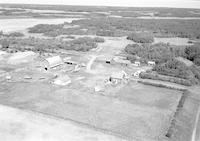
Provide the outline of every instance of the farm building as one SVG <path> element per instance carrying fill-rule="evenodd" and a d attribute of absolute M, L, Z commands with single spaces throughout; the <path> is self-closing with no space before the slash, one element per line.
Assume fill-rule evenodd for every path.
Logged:
<path fill-rule="evenodd" d="M 134 65 L 135 63 L 135 66 L 140 66 L 142 64 L 138 61 L 135 61 Z"/>
<path fill-rule="evenodd" d="M 134 78 L 135 77 L 139 77 L 140 73 L 145 72 L 145 70 L 139 70 L 133 73 Z"/>
<path fill-rule="evenodd" d="M 132 63 L 128 60 L 123 59 L 118 57 L 116 57 L 112 60 L 114 60 L 114 62 L 123 66 L 127 66 L 131 64 Z"/>
<path fill-rule="evenodd" d="M 63 61 L 61 57 L 59 56 L 55 56 L 47 58 L 44 60 L 44 65 L 45 69 L 48 69 L 53 68 L 59 66 L 63 64 Z"/>
<path fill-rule="evenodd" d="M 63 86 L 67 85 L 71 83 L 71 80 L 69 76 L 67 75 L 63 75 L 65 76 L 60 76 L 56 78 L 53 82 L 53 84 L 54 84 L 58 85 Z"/>
<path fill-rule="evenodd" d="M 78 64 L 78 62 L 70 60 L 64 62 L 67 64 L 74 65 L 76 65 Z"/>
<path fill-rule="evenodd" d="M 148 61 L 148 66 L 155 66 L 156 63 L 153 61 Z"/>
<path fill-rule="evenodd" d="M 116 72 L 112 73 L 109 79 L 110 81 L 116 84 L 120 82 L 127 77 L 127 74 L 123 71 L 119 72 Z"/>

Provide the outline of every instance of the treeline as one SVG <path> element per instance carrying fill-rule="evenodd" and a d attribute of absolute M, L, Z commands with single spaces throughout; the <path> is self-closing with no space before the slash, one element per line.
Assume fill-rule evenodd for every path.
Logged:
<path fill-rule="evenodd" d="M 159 80 L 169 82 L 175 83 L 187 86 L 191 86 L 196 83 L 190 80 L 181 78 L 173 77 L 162 75 L 155 73 L 148 73 L 142 72 L 144 73 L 140 73 L 140 78 L 146 79 Z"/>
<path fill-rule="evenodd" d="M 134 32 L 136 33 L 132 33 L 127 36 L 127 39 L 130 40 L 131 40 L 137 43 L 150 43 L 154 42 L 154 37 L 152 36 L 153 35 L 147 32 L 138 32 L 140 33 Z"/>
<path fill-rule="evenodd" d="M 168 35 L 181 37 L 184 38 L 195 38 L 199 39 L 200 37 L 200 20 L 184 20 L 184 23 L 182 20 L 166 19 L 159 20 L 151 19 L 138 19 L 118 18 L 100 18 L 102 19 L 96 18 L 90 18 L 92 19 L 87 19 L 77 20 L 72 22 L 73 25 L 79 25 L 83 28 L 95 31 L 96 32 L 108 31 L 112 31 L 115 36 L 116 32 L 115 34 L 116 30 L 118 32 L 120 31 L 124 34 L 119 36 L 126 36 L 130 33 L 136 31 L 147 31 L 151 32 L 155 34 L 161 34 L 164 36 Z"/>
<path fill-rule="evenodd" d="M 34 27 L 29 28 L 29 33 L 43 33 L 50 32 L 56 30 L 62 30 L 64 25 L 62 24 L 56 24 L 58 25 L 52 24 L 37 24 L 39 25 L 35 25 Z"/>
<path fill-rule="evenodd" d="M 21 50 L 19 51 L 31 50 L 37 52 L 53 52 L 56 50 L 62 49 L 69 50 L 84 51 L 88 51 L 93 48 L 95 48 L 97 47 L 97 43 L 104 42 L 104 39 L 102 38 L 96 37 L 98 38 L 83 37 L 79 38 L 69 41 L 65 41 L 57 39 L 46 39 L 30 37 L 28 38 L 6 38 L 0 39 L 0 44 L 1 44 L 3 48 L 1 49 L 6 50 Z"/>
<path fill-rule="evenodd" d="M 178 78 L 187 80 L 188 81 L 171 80 L 177 83 L 181 84 L 186 83 L 183 85 L 191 85 L 200 82 L 200 52 L 200 48 L 199 44 L 197 44 L 190 46 L 187 47 L 173 46 L 167 44 L 159 43 L 154 45 L 144 44 L 141 45 L 137 44 L 130 44 L 125 47 L 125 51 L 128 53 L 127 57 L 130 61 L 134 62 L 138 60 L 142 62 L 153 61 L 157 62 L 153 69 L 153 71 L 157 72 L 159 74 Z M 188 60 L 192 61 L 194 65 L 188 65 L 186 61 L 183 59 L 178 59 L 179 57 L 188 59 Z M 158 78 L 153 77 L 156 79 Z"/>
<path fill-rule="evenodd" d="M 173 46 L 167 44 L 161 43 L 157 43 L 159 44 L 152 44 L 154 45 L 146 44 L 139 45 L 137 44 L 130 44 L 125 47 L 125 51 L 129 54 L 128 57 L 133 62 L 137 60 L 137 57 L 134 56 L 137 56 L 139 57 L 145 62 L 152 60 L 150 61 L 154 61 L 157 63 L 155 64 L 160 64 L 179 56 L 183 56 L 185 55 L 184 48 L 185 47 Z"/>
<path fill-rule="evenodd" d="M 165 36 L 173 36 L 185 38 L 193 38 L 200 39 L 200 20 L 184 20 L 184 22 L 181 20 L 177 20 L 165 19 L 161 20 L 149 19 L 138 19 L 118 18 L 92 18 L 88 19 L 84 19 L 72 21 L 71 25 L 79 25 L 79 27 L 75 28 L 64 28 L 64 24 L 55 25 L 43 24 L 37 25 L 31 28 L 29 28 L 29 32 L 34 33 L 42 33 L 47 36 L 50 36 L 55 37 L 61 35 L 68 35 L 72 34 L 77 35 L 89 35 L 87 34 L 102 36 L 127 36 L 133 32 L 140 31 L 147 31 L 154 34 L 154 35 Z M 88 30 L 83 30 L 83 29 L 87 29 Z"/>
<path fill-rule="evenodd" d="M 54 37 L 61 35 L 87 35 L 87 31 L 83 30 L 80 30 L 82 29 L 78 27 L 76 28 L 64 28 L 64 24 L 60 24 L 56 25 L 52 24 L 38 24 L 40 25 L 36 25 L 33 27 L 29 28 L 29 33 L 41 33 L 45 36 Z"/>
<path fill-rule="evenodd" d="M 0 37 L 24 37 L 26 35 L 22 34 L 24 33 L 18 32 L 4 33 L 5 32 L 1 31 L 0 32 Z"/>
<path fill-rule="evenodd" d="M 153 69 L 153 71 L 155 71 L 160 74 L 170 76 L 184 79 L 192 81 L 194 83 L 198 83 L 200 80 L 200 68 L 194 65 L 189 67 L 184 64 L 184 63 L 179 61 L 175 59 L 171 60 L 170 60 L 165 63 L 156 65 Z"/>

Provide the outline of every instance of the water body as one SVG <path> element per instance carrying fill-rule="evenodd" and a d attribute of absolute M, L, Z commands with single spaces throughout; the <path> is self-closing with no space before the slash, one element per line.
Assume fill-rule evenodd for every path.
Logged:
<path fill-rule="evenodd" d="M 160 42 L 164 43 L 168 43 L 172 45 L 182 46 L 191 45 L 193 44 L 188 43 L 189 39 L 187 38 L 180 38 L 176 37 L 174 38 L 154 38 L 154 43 L 160 43 Z"/>
<path fill-rule="evenodd" d="M 60 24 L 66 22 L 70 23 L 74 20 L 78 20 L 82 18 L 61 18 L 47 19 L 31 18 L 21 18 L 19 19 L 0 19 L 0 31 L 9 32 L 19 31 L 23 31 L 28 28 L 34 26 L 38 24 Z"/>
<path fill-rule="evenodd" d="M 140 16 L 142 17 L 137 17 L 137 19 L 172 19 L 185 20 L 200 20 L 200 17 L 159 17 L 145 16 Z"/>

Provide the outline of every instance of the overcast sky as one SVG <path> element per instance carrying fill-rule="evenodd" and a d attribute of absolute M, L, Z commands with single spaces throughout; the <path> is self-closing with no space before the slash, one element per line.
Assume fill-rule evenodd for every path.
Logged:
<path fill-rule="evenodd" d="M 75 5 L 89 5 L 106 6 L 121 6 L 140 7 L 169 7 L 188 8 L 199 8 L 200 10 L 200 0 L 0 0 L 0 3 L 17 3 L 36 4 L 56 4 Z"/>

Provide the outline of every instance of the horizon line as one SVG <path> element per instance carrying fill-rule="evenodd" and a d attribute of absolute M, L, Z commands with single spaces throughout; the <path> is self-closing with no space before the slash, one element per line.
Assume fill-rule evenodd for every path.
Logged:
<path fill-rule="evenodd" d="M 86 6 L 93 7 L 111 7 L 115 8 L 113 7 L 120 8 L 162 8 L 171 9 L 169 8 L 173 9 L 171 8 L 176 9 L 200 9 L 200 6 L 199 8 L 185 7 L 170 7 L 156 6 L 152 7 L 154 6 L 121 6 L 115 5 L 111 6 L 107 5 L 77 5 L 73 4 L 75 5 L 61 4 L 53 4 L 37 3 L 0 3 L 0 5 L 41 5 L 46 6 L 44 5 L 49 6 L 77 6 L 88 7 Z"/>

